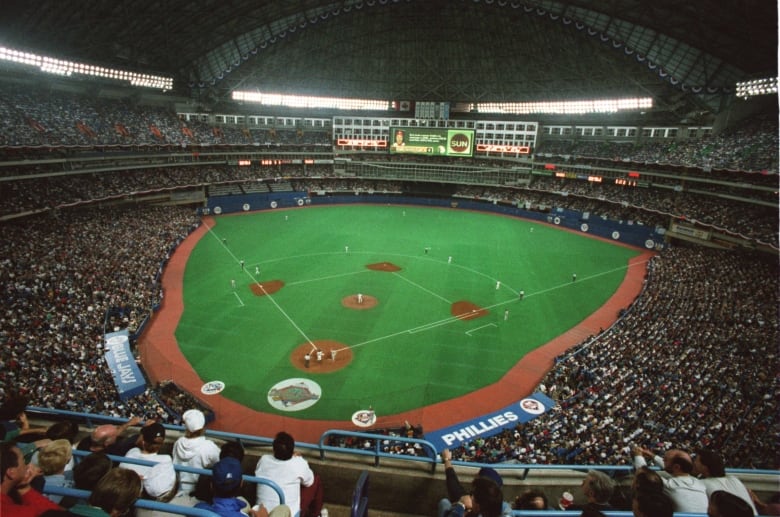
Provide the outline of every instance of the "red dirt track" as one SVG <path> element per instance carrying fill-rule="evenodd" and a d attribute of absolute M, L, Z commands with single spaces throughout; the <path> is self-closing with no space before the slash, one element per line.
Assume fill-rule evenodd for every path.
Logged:
<path fill-rule="evenodd" d="M 217 419 L 209 428 L 238 433 L 273 437 L 280 429 L 289 432 L 299 441 L 316 443 L 324 431 L 331 429 L 360 430 L 351 421 L 321 420 L 300 420 L 293 416 L 279 415 L 252 410 L 220 395 L 203 396 L 199 390 L 205 382 L 213 379 L 200 379 L 179 349 L 175 336 L 175 331 L 183 312 L 182 286 L 185 266 L 193 248 L 215 223 L 211 217 L 205 217 L 201 226 L 182 242 L 169 261 L 163 275 L 162 282 L 165 295 L 161 309 L 153 317 L 139 343 L 142 364 L 153 383 L 170 379 L 200 399 L 215 411 Z M 405 420 L 429 430 L 441 429 L 502 408 L 530 394 L 553 364 L 553 359 L 569 348 L 610 325 L 617 319 L 618 311 L 628 306 L 641 291 L 646 270 L 645 264 L 655 253 L 646 251 L 630 261 L 626 278 L 616 292 L 602 307 L 579 324 L 550 342 L 526 355 L 498 382 L 459 398 L 394 415 L 378 415 L 375 428 L 400 426 Z"/>

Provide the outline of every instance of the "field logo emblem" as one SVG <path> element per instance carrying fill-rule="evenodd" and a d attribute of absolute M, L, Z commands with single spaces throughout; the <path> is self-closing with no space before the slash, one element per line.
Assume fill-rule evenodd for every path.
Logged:
<path fill-rule="evenodd" d="M 225 383 L 221 381 L 212 381 L 202 385 L 201 390 L 202 394 L 207 395 L 214 395 L 219 393 L 223 391 L 225 387 Z"/>
<path fill-rule="evenodd" d="M 354 425 L 361 427 L 369 427 L 375 424 L 376 420 L 377 420 L 375 412 L 371 409 L 367 410 L 360 410 L 356 412 L 352 416 L 352 421 Z"/>
<path fill-rule="evenodd" d="M 270 405 L 276 409 L 284 411 L 299 411 L 312 406 L 320 400 L 322 391 L 320 386 L 315 382 L 308 379 L 296 378 L 292 378 L 279 382 L 270 389 L 268 393 L 268 401 Z"/>

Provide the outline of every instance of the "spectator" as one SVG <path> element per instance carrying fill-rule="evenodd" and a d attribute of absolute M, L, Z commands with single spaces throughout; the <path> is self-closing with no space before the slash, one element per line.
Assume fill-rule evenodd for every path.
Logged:
<path fill-rule="evenodd" d="M 703 483 L 691 475 L 693 470 L 693 464 L 689 455 L 683 451 L 675 449 L 667 450 L 663 458 L 657 456 L 647 449 L 636 447 L 634 451 L 634 464 L 636 469 L 646 466 L 645 456 L 652 458 L 655 463 L 664 470 L 658 473 L 663 478 L 664 492 L 673 500 L 675 512 L 707 513 L 707 500 L 706 489 Z"/>
<path fill-rule="evenodd" d="M 552 509 L 549 505 L 547 497 L 543 491 L 534 489 L 530 489 L 517 496 L 513 505 L 513 509 L 518 510 L 545 510 Z"/>
<path fill-rule="evenodd" d="M 780 516 L 780 493 L 776 493 L 769 502 L 762 501 L 753 491 L 749 489 L 752 501 L 760 516 L 762 515 Z"/>
<path fill-rule="evenodd" d="M 46 486 L 74 487 L 72 470 L 66 470 L 67 465 L 72 461 L 72 450 L 71 443 L 65 439 L 59 439 L 53 441 L 41 449 L 38 459 L 38 465 L 41 469 L 44 476 Z M 45 495 L 54 502 L 58 504 L 62 501 L 63 495 Z"/>
<path fill-rule="evenodd" d="M 73 471 L 73 478 L 74 488 L 82 490 L 93 491 L 100 479 L 104 476 L 112 469 L 113 463 L 104 452 L 96 452 L 88 455 L 75 464 Z M 70 496 L 65 496 L 60 503 L 62 507 L 69 508 L 77 504 L 87 504 L 87 500 L 81 500 Z"/>
<path fill-rule="evenodd" d="M 632 489 L 634 493 L 645 493 L 654 494 L 663 492 L 664 487 L 663 480 L 659 474 L 646 466 L 644 466 L 637 469 L 632 482 Z"/>
<path fill-rule="evenodd" d="M 304 498 L 301 487 L 315 487 L 315 475 L 304 458 L 295 452 L 295 442 L 292 436 L 285 432 L 278 432 L 273 442 L 273 455 L 263 454 L 256 465 L 255 476 L 269 478 L 280 486 L 284 494 L 286 504 L 294 515 L 301 511 L 301 517 L 305 516 L 311 502 L 309 498 Z M 279 505 L 279 497 L 273 489 L 265 485 L 257 484 L 257 502 L 263 505 L 267 510 L 272 511 Z M 322 504 L 321 494 L 318 503 L 319 507 L 313 515 L 318 515 Z"/>
<path fill-rule="evenodd" d="M 138 417 L 133 417 L 122 425 L 107 424 L 98 426 L 94 429 L 90 435 L 82 439 L 77 446 L 77 449 L 81 451 L 98 452 L 104 452 L 110 455 L 123 456 L 131 449 L 137 445 L 140 440 L 140 434 L 136 434 L 129 437 L 122 438 L 121 435 L 130 427 L 139 424 L 142 420 Z"/>
<path fill-rule="evenodd" d="M 710 497 L 707 513 L 708 517 L 750 517 L 754 515 L 754 510 L 745 500 L 731 493 L 721 490 L 716 490 Z"/>
<path fill-rule="evenodd" d="M 481 476 L 477 476 L 472 480 L 470 492 L 461 496 L 458 501 L 452 504 L 445 513 L 443 517 L 462 517 L 466 514 L 477 515 L 481 517 L 498 517 L 503 515 L 504 507 L 505 503 L 501 489 L 495 482 L 487 477 Z"/>
<path fill-rule="evenodd" d="M 210 503 L 213 499 L 213 491 L 211 478 L 204 476 L 200 476 L 196 484 L 196 488 L 192 495 L 198 500 Z M 242 445 L 237 441 L 227 441 L 221 445 L 220 449 L 219 460 L 229 457 L 237 459 L 240 463 L 244 461 L 245 451 Z M 245 484 L 242 487 L 244 498 L 248 500 L 254 500 L 255 496 L 253 488 Z"/>
<path fill-rule="evenodd" d="M 53 441 L 63 439 L 67 440 L 71 444 L 75 444 L 79 429 L 78 424 L 72 421 L 66 420 L 59 420 L 48 427 L 46 431 L 46 438 Z M 72 471 L 74 466 L 74 460 L 71 454 L 71 459 L 65 467 L 65 471 Z M 31 463 L 38 464 L 39 451 L 37 451 L 32 455 Z"/>
<path fill-rule="evenodd" d="M 40 471 L 36 466 L 25 464 L 21 450 L 13 444 L 4 443 L 0 445 L 0 474 L 2 478 L 0 485 L 0 506 L 4 513 L 20 517 L 37 517 L 47 510 L 55 510 L 61 508 L 42 495 L 30 486 L 32 479 L 39 475 Z"/>
<path fill-rule="evenodd" d="M 587 500 L 586 505 L 573 505 L 569 510 L 582 510 L 583 514 L 587 511 L 604 511 L 613 510 L 610 500 L 614 491 L 615 484 L 613 480 L 601 471 L 591 470 L 587 474 L 583 480 L 581 486 L 582 491 Z"/>
<path fill-rule="evenodd" d="M 632 505 L 632 509 L 634 517 L 673 517 L 674 513 L 674 506 L 672 501 L 664 492 L 644 491 L 640 491 L 634 494 Z"/>
<path fill-rule="evenodd" d="M 754 515 L 758 514 L 748 490 L 738 478 L 726 474 L 723 461 L 719 454 L 714 451 L 707 449 L 700 449 L 695 455 L 693 463 L 693 473 L 701 480 L 705 487 L 708 497 L 711 497 L 714 492 L 720 490 L 730 493 L 742 499 L 751 506 Z"/>
<path fill-rule="evenodd" d="M 220 450 L 216 444 L 205 437 L 205 417 L 202 411 L 195 409 L 190 409 L 185 412 L 182 417 L 186 433 L 175 441 L 173 448 L 173 463 L 190 467 L 205 469 L 211 468 L 219 459 Z M 194 473 L 180 472 L 180 479 L 179 494 L 190 495 L 195 488 L 199 475 Z"/>
<path fill-rule="evenodd" d="M 68 515 L 78 515 L 86 517 L 118 517 L 128 514 L 132 509 L 135 502 L 141 495 L 142 483 L 138 474 L 131 470 L 120 468 L 113 468 L 100 479 L 90 494 L 87 504 L 79 503 L 70 508 Z"/>
<path fill-rule="evenodd" d="M 27 397 L 22 395 L 14 395 L 6 398 L 0 409 L 0 425 L 5 431 L 4 441 L 14 439 L 18 442 L 29 442 L 44 438 L 47 429 L 38 427 L 30 427 L 25 410 L 29 402 Z"/>
<path fill-rule="evenodd" d="M 158 502 L 188 507 L 193 507 L 199 502 L 196 498 L 188 495 L 178 494 L 177 475 L 172 462 L 163 462 L 155 465 L 147 474 L 142 481 L 143 483 L 143 497 L 154 500 Z M 171 517 L 177 514 L 160 511 L 138 508 L 136 511 L 136 517 Z"/>
<path fill-rule="evenodd" d="M 240 497 L 243 480 L 243 474 L 241 464 L 236 458 L 226 457 L 215 464 L 212 470 L 212 484 L 214 492 L 213 504 L 201 503 L 196 504 L 195 508 L 210 510 L 222 517 L 241 517 L 245 515 L 252 517 L 264 517 L 267 513 L 262 508 L 262 503 L 253 508 L 249 508 L 245 499 Z M 286 505 L 277 504 L 268 515 L 275 517 L 288 517 L 292 516 L 291 509 Z"/>
<path fill-rule="evenodd" d="M 437 516 L 444 517 L 452 514 L 454 505 L 469 503 L 465 505 L 466 510 L 472 509 L 471 501 L 464 501 L 464 497 L 468 495 L 466 490 L 461 484 L 451 462 L 452 460 L 452 452 L 448 449 L 443 449 L 440 454 L 445 467 L 445 471 L 447 491 L 447 497 L 439 501 Z M 503 486 L 503 480 L 496 470 L 490 468 L 484 467 L 479 470 L 475 479 L 480 478 L 484 478 L 489 480 L 495 484 L 500 490 Z M 502 501 L 500 512 L 501 515 L 508 516 L 512 514 L 512 508 L 507 502 Z"/>
<path fill-rule="evenodd" d="M 167 454 L 160 454 L 160 450 L 165 440 L 166 432 L 164 427 L 159 422 L 152 422 L 141 429 L 141 447 L 135 447 L 129 450 L 125 456 L 129 458 L 150 461 L 157 463 L 166 462 L 172 462 L 171 456 Z M 120 467 L 136 471 L 143 479 L 148 475 L 152 468 L 151 466 L 128 463 L 120 463 Z"/>

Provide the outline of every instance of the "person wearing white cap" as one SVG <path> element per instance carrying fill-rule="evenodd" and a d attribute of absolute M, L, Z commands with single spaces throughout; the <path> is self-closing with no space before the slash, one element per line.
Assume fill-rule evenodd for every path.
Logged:
<path fill-rule="evenodd" d="M 204 436 L 205 430 L 205 416 L 200 410 L 190 409 L 184 413 L 182 417 L 185 429 L 185 435 L 176 440 L 173 447 L 173 463 L 196 468 L 209 469 L 219 460 L 220 449 L 215 443 Z M 180 479 L 179 494 L 189 495 L 195 488 L 199 475 L 180 471 Z"/>

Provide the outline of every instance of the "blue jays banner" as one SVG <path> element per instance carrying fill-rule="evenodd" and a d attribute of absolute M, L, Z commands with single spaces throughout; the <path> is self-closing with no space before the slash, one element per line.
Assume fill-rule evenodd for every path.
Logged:
<path fill-rule="evenodd" d="M 485 438 L 495 435 L 508 428 L 513 428 L 518 424 L 527 422 L 555 407 L 555 402 L 544 394 L 537 392 L 526 398 L 493 413 L 443 429 L 431 432 L 425 431 L 425 438 L 432 443 L 439 450 L 456 447 L 463 443 L 479 438 Z"/>
<path fill-rule="evenodd" d="M 126 329 L 118 332 L 109 333 L 104 336 L 107 350 L 105 356 L 120 398 L 124 400 L 131 398 L 144 392 L 146 387 L 144 378 L 130 349 L 129 333 Z"/>

